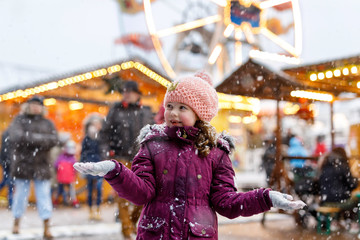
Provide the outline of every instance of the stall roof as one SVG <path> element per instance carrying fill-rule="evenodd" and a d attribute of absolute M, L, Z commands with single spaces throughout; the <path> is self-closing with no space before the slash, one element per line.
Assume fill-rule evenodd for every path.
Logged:
<path fill-rule="evenodd" d="M 292 77 L 281 72 L 276 72 L 250 59 L 231 74 L 220 84 L 215 88 L 219 92 L 236 95 L 248 96 L 263 99 L 281 100 L 295 102 L 299 99 L 297 98 L 291 97 L 290 92 L 294 90 L 305 90 L 309 88 L 303 84 L 298 82 Z"/>
<path fill-rule="evenodd" d="M 170 79 L 166 75 L 162 74 L 140 58 L 133 58 L 129 60 L 121 60 L 83 69 L 69 73 L 35 81 L 31 81 L 20 85 L 15 85 L 5 89 L 0 89 L 0 102 L 19 97 L 25 98 L 28 96 L 60 88 L 75 83 L 79 83 L 85 80 L 100 78 L 110 78 L 116 74 L 123 79 L 133 79 L 131 80 L 141 79 L 140 85 L 152 86 L 152 88 L 157 88 L 165 86 L 169 83 Z"/>
<path fill-rule="evenodd" d="M 360 55 L 354 56 L 323 62 L 313 64 L 305 65 L 294 68 L 288 68 L 282 69 L 285 73 L 295 78 L 300 82 L 308 86 L 326 91 L 332 92 L 336 97 L 342 93 L 356 93 L 358 97 L 360 94 L 360 90 L 357 86 L 360 79 Z"/>

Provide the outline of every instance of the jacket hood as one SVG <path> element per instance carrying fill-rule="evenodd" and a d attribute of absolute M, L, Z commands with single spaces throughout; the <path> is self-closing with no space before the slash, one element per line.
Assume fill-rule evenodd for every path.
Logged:
<path fill-rule="evenodd" d="M 182 129 L 191 136 L 195 136 L 197 133 L 197 131 L 193 131 L 194 127 L 178 127 L 168 128 L 164 122 L 163 124 L 159 124 L 149 125 L 149 124 L 142 128 L 139 135 L 137 139 L 137 142 L 141 144 L 154 138 L 159 138 L 170 137 L 174 133 L 178 134 L 182 132 Z M 217 146 L 222 149 L 229 153 L 230 152 L 235 148 L 234 140 L 232 136 L 225 132 L 221 132 L 217 137 Z M 179 134 L 178 137 L 182 137 Z"/>

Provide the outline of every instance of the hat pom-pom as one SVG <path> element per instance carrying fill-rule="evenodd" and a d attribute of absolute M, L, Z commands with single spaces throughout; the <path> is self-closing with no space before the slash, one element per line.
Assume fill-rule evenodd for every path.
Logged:
<path fill-rule="evenodd" d="M 208 73 L 203 70 L 196 72 L 194 76 L 197 77 L 198 77 L 207 82 L 212 86 L 213 86 L 213 83 L 211 77 Z"/>

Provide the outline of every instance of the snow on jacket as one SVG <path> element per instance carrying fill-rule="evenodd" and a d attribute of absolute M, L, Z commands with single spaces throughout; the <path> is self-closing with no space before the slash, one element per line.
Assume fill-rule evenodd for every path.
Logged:
<path fill-rule="evenodd" d="M 39 180 L 51 179 L 51 168 L 54 168 L 50 162 L 49 153 L 51 148 L 58 144 L 58 136 L 54 124 L 49 120 L 40 115 L 20 114 L 14 119 L 9 128 L 9 137 L 12 148 L 13 155 L 11 167 L 11 176 L 22 179 Z"/>
<path fill-rule="evenodd" d="M 198 132 L 198 128 L 190 127 L 175 127 L 169 128 L 162 125 L 147 125 L 142 131 L 139 137 L 141 141 L 141 147 L 133 162 L 131 171 L 113 159 L 117 167 L 104 176 L 109 184 L 116 190 L 120 197 L 124 198 L 138 205 L 144 205 L 138 227 L 137 240 L 164 239 L 218 239 L 218 222 L 216 212 L 229 218 L 235 218 L 239 216 L 249 216 L 269 210 L 272 206 L 267 189 L 259 189 L 244 193 L 237 193 L 234 184 L 234 172 L 228 154 L 230 150 L 229 138 L 218 137 L 218 147 L 213 149 L 207 157 L 202 158 L 197 155 L 197 150 L 194 146 L 194 140 Z"/>

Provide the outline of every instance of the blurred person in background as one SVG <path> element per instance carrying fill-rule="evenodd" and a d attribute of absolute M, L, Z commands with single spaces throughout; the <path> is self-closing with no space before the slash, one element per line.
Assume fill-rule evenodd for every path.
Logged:
<path fill-rule="evenodd" d="M 80 162 L 97 162 L 101 161 L 100 147 L 99 138 L 99 132 L 101 129 L 103 121 L 103 117 L 100 115 L 95 113 L 90 115 L 84 120 L 85 132 L 85 136 L 82 142 Z M 87 198 L 87 202 L 89 209 L 89 220 L 101 220 L 100 206 L 102 202 L 102 190 L 103 178 L 99 176 L 93 176 L 88 174 L 84 176 L 87 182 L 87 192 L 88 190 Z M 93 208 L 93 197 L 94 189 L 96 189 L 96 209 Z"/>
<path fill-rule="evenodd" d="M 3 132 L 2 136 L 1 145 L 0 159 L 0 163 L 3 169 L 3 178 L 1 182 L 0 183 L 0 190 L 7 186 L 8 188 L 8 207 L 11 208 L 12 204 L 13 196 L 14 184 L 12 179 L 10 175 L 11 159 L 11 147 L 9 139 L 9 133 L 7 129 Z"/>
<path fill-rule="evenodd" d="M 24 112 L 17 115 L 10 125 L 9 130 L 9 139 L 12 147 L 13 157 L 11 161 L 11 175 L 14 179 L 15 185 L 14 197 L 12 207 L 12 212 L 14 217 L 13 234 L 19 234 L 19 229 L 20 219 L 23 215 L 28 205 L 28 199 L 30 192 L 30 182 L 34 181 L 37 209 L 44 224 L 44 239 L 51 239 L 53 238 L 50 232 L 50 220 L 53 208 L 51 198 L 51 185 L 50 181 L 52 164 L 50 163 L 49 152 L 51 148 L 58 144 L 58 138 L 57 131 L 52 121 L 44 117 L 46 110 L 43 103 L 43 98 L 39 96 L 32 96 L 25 104 Z"/>
<path fill-rule="evenodd" d="M 145 125 L 154 123 L 154 118 L 150 108 L 151 107 L 141 105 L 141 98 L 142 94 L 136 81 L 126 81 L 122 90 L 122 101 L 114 104 L 110 109 L 105 119 L 100 135 L 101 143 L 102 159 L 115 159 L 123 164 L 130 169 L 132 164 L 132 160 L 137 152 L 137 148 L 136 139 L 140 132 L 140 131 Z M 122 198 L 117 197 L 116 200 L 118 202 L 119 214 L 119 218 L 122 224 L 122 232 L 125 239 L 130 239 L 132 233 L 136 233 L 136 225 L 141 213 L 142 206 L 137 206 Z"/>
<path fill-rule="evenodd" d="M 355 234 L 359 232 L 358 219 L 358 209 L 357 205 L 359 200 L 357 197 L 352 197 L 351 192 L 358 186 L 358 180 L 352 174 L 350 170 L 349 161 L 345 149 L 340 147 L 336 147 L 325 157 L 323 162 L 319 169 L 319 174 L 320 202 L 322 206 L 341 208 L 341 215 L 350 222 L 350 233 Z M 337 215 L 331 222 L 331 231 L 338 231 L 340 227 L 339 221 L 341 216 Z"/>
<path fill-rule="evenodd" d="M 269 187 L 270 187 L 270 181 L 272 176 L 273 170 L 275 166 L 276 156 L 276 140 L 274 136 L 271 136 L 264 140 L 265 146 L 265 151 L 262 157 L 262 166 L 265 171 L 266 175 L 266 180 Z"/>
<path fill-rule="evenodd" d="M 73 166 L 76 161 L 76 156 L 75 158 L 76 150 L 76 143 L 70 139 L 65 144 L 63 151 L 59 156 L 54 165 L 56 172 L 57 179 L 58 185 L 57 194 L 54 202 L 55 202 L 56 206 L 60 201 L 59 200 L 62 195 L 62 203 L 65 205 L 71 205 L 75 208 L 79 208 L 79 203 L 76 196 L 75 184 L 76 180 L 76 173 Z M 69 200 L 68 198 L 69 195 Z"/>
<path fill-rule="evenodd" d="M 58 139 L 59 141 L 57 145 L 51 148 L 49 155 L 51 165 L 54 166 L 56 161 L 58 160 L 58 158 L 63 151 L 66 142 L 71 139 L 71 133 L 67 132 L 59 132 L 58 135 Z M 51 184 L 51 193 L 53 204 L 56 205 L 55 197 L 56 198 L 57 196 L 58 184 L 55 167 L 51 168 L 51 176 L 50 180 Z"/>

